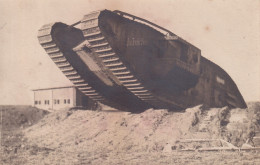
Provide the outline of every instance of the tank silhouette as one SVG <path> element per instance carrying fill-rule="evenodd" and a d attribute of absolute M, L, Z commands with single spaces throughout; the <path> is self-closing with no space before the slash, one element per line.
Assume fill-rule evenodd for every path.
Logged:
<path fill-rule="evenodd" d="M 39 30 L 38 37 L 40 43 L 50 57 L 63 73 L 75 86 L 91 99 L 113 107 L 130 111 L 140 111 L 150 107 L 157 108 L 164 108 L 176 110 L 191 107 L 200 104 L 210 107 L 219 107 L 228 106 L 233 107 L 246 108 L 247 106 L 235 83 L 227 73 L 217 65 L 202 56 L 199 49 L 168 30 L 155 24 L 143 19 L 124 12 L 118 11 L 101 10 L 90 13 L 84 16 L 82 20 L 72 25 L 68 25 L 59 22 L 45 25 Z"/>

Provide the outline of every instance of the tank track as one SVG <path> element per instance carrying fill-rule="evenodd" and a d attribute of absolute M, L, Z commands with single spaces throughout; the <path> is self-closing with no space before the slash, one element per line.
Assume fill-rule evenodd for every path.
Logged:
<path fill-rule="evenodd" d="M 64 55 L 64 53 L 57 45 L 51 35 L 52 28 L 55 23 L 50 23 L 52 24 L 47 24 L 41 27 L 41 28 L 38 33 L 38 39 L 41 45 L 42 46 L 53 61 L 68 79 L 85 95 L 92 99 L 92 100 L 101 102 L 105 101 L 105 98 L 88 84 L 88 82 L 80 76 L 76 69 L 71 65 Z"/>
<path fill-rule="evenodd" d="M 133 94 L 143 101 L 151 105 L 155 105 L 153 104 L 158 101 L 151 93 L 150 91 L 146 89 L 140 81 L 134 75 L 120 59 L 120 58 L 112 48 L 109 44 L 105 37 L 102 33 L 99 27 L 98 18 L 100 14 L 103 11 L 95 11 L 91 13 L 84 16 L 84 17 L 81 21 L 81 29 L 85 38 L 90 44 L 90 49 L 97 54 L 99 58 L 101 58 L 106 67 L 107 67 L 123 86 L 125 87 Z"/>
<path fill-rule="evenodd" d="M 199 49 L 166 29 L 146 20 L 121 11 L 100 10 L 87 14 L 79 21 L 69 26 L 62 23 L 56 23 L 44 25 L 39 31 L 38 38 L 41 45 L 53 61 L 73 84 L 89 98 L 95 101 L 99 101 L 105 104 L 119 109 L 124 108 L 128 111 L 138 108 L 143 110 L 151 107 L 155 108 L 182 109 L 195 105 L 204 103 L 207 106 L 214 107 L 225 106 L 247 108 L 246 104 L 236 85 L 227 73 L 217 65 L 201 56 Z M 148 43 L 150 51 L 140 51 L 138 47 L 135 51 L 135 47 L 127 49 L 129 36 L 127 30 L 134 36 L 140 33 L 135 33 L 134 28 L 139 28 L 144 30 L 141 36 L 153 35 L 158 37 L 168 43 L 174 49 L 158 44 Z M 167 55 L 177 47 L 182 52 L 176 51 L 176 54 L 171 55 L 175 66 L 170 63 L 161 70 L 157 70 L 163 63 L 156 61 L 156 48 L 167 49 Z M 152 52 L 150 60 L 157 64 L 144 66 L 140 63 Z M 184 60 L 186 65 L 177 63 L 181 60 L 182 56 L 186 58 L 201 57 L 195 63 L 189 60 Z M 126 23 L 130 23 L 133 27 L 133 31 L 125 27 Z M 159 71 L 167 72 L 160 81 L 160 76 Z M 167 82 L 172 85 L 168 91 L 165 86 Z M 135 60 L 130 52 L 138 53 Z M 149 75 L 145 76 L 151 66 L 153 67 Z M 100 68 L 91 68 L 94 63 Z M 116 39 L 112 34 L 119 33 Z M 74 27 L 79 24 L 82 28 L 76 27 Z M 196 70 L 190 70 L 191 66 Z M 155 79 L 151 77 L 155 73 Z M 222 77 L 218 82 L 218 76 Z M 149 29 L 155 31 L 150 33 Z M 166 61 L 168 56 L 164 56 Z M 185 51 L 191 49 L 188 53 Z M 122 25 L 118 24 L 123 21 Z M 193 50 L 197 54 L 195 56 Z M 144 67 L 144 70 L 139 70 Z"/>

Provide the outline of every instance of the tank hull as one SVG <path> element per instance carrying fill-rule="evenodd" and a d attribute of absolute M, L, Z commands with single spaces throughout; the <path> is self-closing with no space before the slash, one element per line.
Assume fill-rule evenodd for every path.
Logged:
<path fill-rule="evenodd" d="M 245 108 L 246 104 L 236 85 L 227 73 L 214 63 L 201 56 L 201 51 L 196 47 L 167 30 L 150 22 L 123 12 L 103 10 L 90 13 L 84 16 L 80 23 L 80 29 L 63 24 L 57 23 L 49 27 L 49 34 L 52 38 L 54 43 L 61 49 L 67 62 L 73 67 L 77 74 L 84 82 L 88 84 L 97 96 L 90 98 L 108 105 L 118 108 L 124 108 L 130 111 L 141 110 L 151 107 L 155 108 L 182 109 L 200 104 L 210 107 L 221 107 L 225 106 Z M 47 34 L 42 34 L 43 28 L 41 28 L 38 37 L 41 38 Z M 42 43 L 40 42 L 42 46 L 48 42 Z M 63 30 L 67 31 L 66 36 Z M 66 76 L 70 79 L 67 75 L 63 72 Z"/>

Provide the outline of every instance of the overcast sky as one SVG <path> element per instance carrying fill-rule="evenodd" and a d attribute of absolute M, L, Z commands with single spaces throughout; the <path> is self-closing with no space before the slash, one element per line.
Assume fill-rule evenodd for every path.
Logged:
<path fill-rule="evenodd" d="M 222 67 L 233 79 L 236 83 L 245 100 L 250 101 L 260 100 L 260 18 L 260 0 L 130 0 L 49 0 L 0 0 L 0 104 L 31 104 L 33 97 L 31 89 L 59 86 L 71 85 L 70 81 L 59 70 L 41 47 L 37 39 L 37 31 L 43 24 L 60 21 L 70 25 L 82 19 L 83 15 L 95 10 L 104 9 L 108 9 L 113 10 L 118 9 L 149 20 L 168 29 L 201 49 L 202 55 Z"/>

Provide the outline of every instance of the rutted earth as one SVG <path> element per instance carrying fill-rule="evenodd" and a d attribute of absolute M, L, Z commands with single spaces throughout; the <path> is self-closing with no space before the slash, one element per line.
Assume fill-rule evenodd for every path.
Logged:
<path fill-rule="evenodd" d="M 3 119 L 2 126 L 6 129 L 2 129 L 2 152 L 1 157 L 3 164 L 113 164 L 260 164 L 260 150 L 241 151 L 237 150 L 225 151 L 179 151 L 192 145 L 181 144 L 180 141 L 184 139 L 222 139 L 232 144 L 237 147 L 256 145 L 250 141 L 245 145 L 250 136 L 258 136 L 260 121 L 260 102 L 255 103 L 250 103 L 248 109 L 237 109 L 219 108 L 205 109 L 201 106 L 194 107 L 181 112 L 169 112 L 166 110 L 158 110 L 150 109 L 138 114 L 107 109 L 101 111 L 81 110 L 63 110 L 49 113 L 35 108 L 29 107 L 31 114 L 39 114 L 34 116 L 27 113 L 23 116 L 23 123 L 16 118 L 14 122 L 9 122 L 19 113 L 10 113 L 14 115 L 5 115 Z M 192 143 L 193 149 L 216 147 L 217 144 Z M 15 109 L 20 113 L 26 113 L 17 106 Z M 16 125 L 12 129 L 8 129 L 12 125 Z M 9 107 L 4 107 L 6 112 Z"/>

